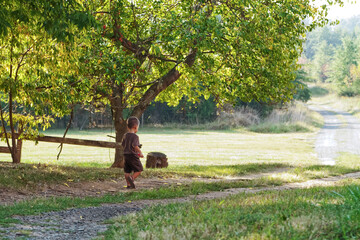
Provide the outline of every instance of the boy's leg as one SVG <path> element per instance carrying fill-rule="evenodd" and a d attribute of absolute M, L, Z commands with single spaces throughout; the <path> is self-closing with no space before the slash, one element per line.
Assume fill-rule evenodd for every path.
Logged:
<path fill-rule="evenodd" d="M 134 172 L 134 174 L 132 176 L 133 180 L 134 180 L 142 173 L 140 172 Z"/>
<path fill-rule="evenodd" d="M 130 178 L 130 173 L 125 173 L 125 179 L 127 183 L 127 186 L 130 186 L 130 182 L 128 180 L 129 176 Z"/>

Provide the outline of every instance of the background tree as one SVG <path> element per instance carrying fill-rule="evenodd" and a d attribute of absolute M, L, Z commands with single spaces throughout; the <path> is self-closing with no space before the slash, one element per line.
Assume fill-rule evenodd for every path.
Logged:
<path fill-rule="evenodd" d="M 324 40 L 322 41 L 321 41 L 316 49 L 316 53 L 314 56 L 314 58 L 312 66 L 313 76 L 316 81 L 321 82 L 325 82 L 329 76 L 329 66 L 332 60 L 332 56 L 334 55 L 334 50 L 331 44 L 330 45 Z"/>
<path fill-rule="evenodd" d="M 61 1 L 57 0 L 43 1 L 37 0 L 33 1 L 13 0 L 1 5 L 0 12 L 2 17 L 0 21 L 0 98 L 1 104 L 0 108 L 1 122 L 1 138 L 5 139 L 14 163 L 20 162 L 22 138 L 33 138 L 37 136 L 39 127 L 45 128 L 49 127 L 53 116 L 60 116 L 69 112 L 69 104 L 78 100 L 77 88 L 83 89 L 82 84 L 76 77 L 78 71 L 76 66 L 77 61 L 72 52 L 71 46 L 65 43 L 73 41 L 73 36 L 77 28 L 82 28 L 91 22 L 92 16 L 81 10 L 82 6 L 73 1 Z"/>
<path fill-rule="evenodd" d="M 331 68 L 331 80 L 339 86 L 341 93 L 347 95 L 354 95 L 355 93 L 347 87 L 352 86 L 353 82 L 349 71 L 353 68 L 356 69 L 359 59 L 359 53 L 358 48 L 354 40 L 349 37 L 343 39 L 343 45 L 337 49 Z"/>
<path fill-rule="evenodd" d="M 155 1 L 151 0 L 125 1 L 86 1 L 86 5 L 103 27 L 99 29 L 94 29 L 82 40 L 87 46 L 84 59 L 86 76 L 92 83 L 93 94 L 88 101 L 101 105 L 109 103 L 111 106 L 116 134 L 116 141 L 120 141 L 126 130 L 126 118 L 130 115 L 140 117 L 152 101 L 158 100 L 176 105 L 185 94 L 190 101 L 195 101 L 202 96 L 206 99 L 212 95 L 219 104 L 226 102 L 235 102 L 237 98 L 246 101 L 285 101 L 292 97 L 293 82 L 297 67 L 295 63 L 301 51 L 304 34 L 319 25 L 327 23 L 325 16 L 327 9 L 325 5 L 317 10 L 311 6 L 311 1 L 192 1 Z M 113 167 L 122 167 L 122 155 L 120 150 L 117 150 Z M 314 21 L 305 26 L 303 19 L 314 17 Z"/>

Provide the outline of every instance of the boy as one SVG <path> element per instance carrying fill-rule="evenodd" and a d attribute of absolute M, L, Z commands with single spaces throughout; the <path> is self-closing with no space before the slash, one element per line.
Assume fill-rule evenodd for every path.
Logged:
<path fill-rule="evenodd" d="M 143 170 L 143 167 L 140 161 L 139 157 L 143 158 L 144 157 L 140 149 L 139 137 L 136 135 L 140 122 L 137 117 L 130 117 L 127 121 L 128 132 L 124 136 L 122 140 L 122 145 L 124 149 L 124 153 L 125 163 L 124 167 L 125 177 L 127 184 L 127 188 L 135 188 L 134 180 L 140 175 Z M 134 172 L 132 176 L 130 175 L 132 171 Z"/>

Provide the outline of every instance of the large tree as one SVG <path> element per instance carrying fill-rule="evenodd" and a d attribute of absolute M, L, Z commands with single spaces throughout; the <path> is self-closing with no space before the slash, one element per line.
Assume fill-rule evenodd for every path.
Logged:
<path fill-rule="evenodd" d="M 20 162 L 22 138 L 35 138 L 39 133 L 39 127 L 45 128 L 49 127 L 53 116 L 60 116 L 69 112 L 69 105 L 79 100 L 77 88 L 81 88 L 81 82 L 77 78 L 78 70 L 76 66 L 77 60 L 72 51 L 77 49 L 68 44 L 72 42 L 77 29 L 81 29 L 92 22 L 93 17 L 83 10 L 81 5 L 75 1 L 49 0 L 45 1 L 39 0 L 28 1 L 24 0 L 3 1 L 0 7 L 0 100 L 1 138 L 5 140 L 10 151 L 14 163 Z"/>
<path fill-rule="evenodd" d="M 196 101 L 201 95 L 207 98 L 212 94 L 219 104 L 240 99 L 244 101 L 285 101 L 292 98 L 294 73 L 297 68 L 296 61 L 301 51 L 305 33 L 320 25 L 328 23 L 326 19 L 327 5 L 316 9 L 309 0 L 279 1 L 262 0 L 258 1 L 223 0 L 155 0 L 139 0 L 134 1 L 104 0 L 100 1 L 86 1 L 86 5 L 100 23 L 102 27 L 89 32 L 82 41 L 86 45 L 84 58 L 86 77 L 91 80 L 94 93 L 90 99 L 94 104 L 111 104 L 117 141 L 121 141 L 123 135 L 126 131 L 126 119 L 129 115 L 140 117 L 153 100 L 165 101 L 175 105 L 186 94 L 190 100 Z M 117 150 L 113 167 L 121 167 L 123 162 L 121 151 Z M 313 18 L 307 25 L 303 20 L 308 18 Z"/>

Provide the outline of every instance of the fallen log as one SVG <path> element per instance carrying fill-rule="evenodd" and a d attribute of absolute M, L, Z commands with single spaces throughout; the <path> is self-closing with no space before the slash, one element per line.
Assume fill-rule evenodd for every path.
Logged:
<path fill-rule="evenodd" d="M 23 140 L 28 140 L 45 142 L 60 143 L 75 145 L 88 146 L 94 147 L 111 148 L 122 148 L 120 143 L 103 141 L 93 140 L 78 139 L 72 138 L 67 138 L 51 136 L 38 136 L 37 138 L 33 139 L 26 139 L 26 138 Z M 18 138 L 20 134 L 15 134 L 16 138 Z"/>
<path fill-rule="evenodd" d="M 10 154 L 11 153 L 8 147 L 6 147 L 0 146 L 0 153 L 6 153 Z"/>

